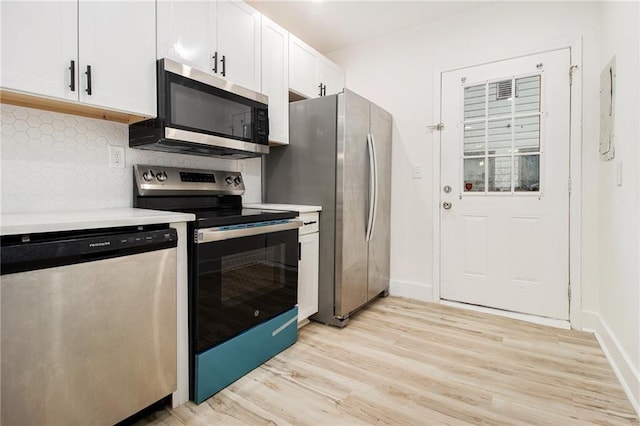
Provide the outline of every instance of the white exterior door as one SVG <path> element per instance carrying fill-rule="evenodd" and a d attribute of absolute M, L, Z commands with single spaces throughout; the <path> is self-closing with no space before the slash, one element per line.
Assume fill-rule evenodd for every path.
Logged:
<path fill-rule="evenodd" d="M 441 136 L 441 299 L 461 302 L 564 320 L 569 319 L 569 208 L 570 50 L 564 49 L 451 71 L 442 74 L 442 120 L 444 127 Z"/>

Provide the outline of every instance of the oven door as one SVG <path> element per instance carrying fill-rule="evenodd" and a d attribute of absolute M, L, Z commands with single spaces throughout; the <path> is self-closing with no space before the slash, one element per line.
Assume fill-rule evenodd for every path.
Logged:
<path fill-rule="evenodd" d="M 197 230 L 197 242 L 193 247 L 191 279 L 191 332 L 193 353 L 198 353 L 226 340 L 295 306 L 297 302 L 298 260 L 298 221 L 275 225 L 235 230 Z M 285 230 L 267 231 L 272 228 Z"/>

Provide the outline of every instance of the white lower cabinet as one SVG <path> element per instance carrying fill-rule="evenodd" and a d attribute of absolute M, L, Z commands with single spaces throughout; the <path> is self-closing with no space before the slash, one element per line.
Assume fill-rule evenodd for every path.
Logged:
<path fill-rule="evenodd" d="M 304 225 L 300 230 L 299 245 L 300 243 L 300 258 L 298 266 L 298 322 L 299 324 L 318 311 L 318 293 L 319 271 L 319 234 L 317 225 L 318 213 L 301 214 L 301 219 L 306 223 L 314 221 L 316 225 L 314 233 L 308 225 Z M 309 233 L 305 233 L 305 226 L 309 227 Z M 315 217 L 315 220 L 310 218 Z"/>

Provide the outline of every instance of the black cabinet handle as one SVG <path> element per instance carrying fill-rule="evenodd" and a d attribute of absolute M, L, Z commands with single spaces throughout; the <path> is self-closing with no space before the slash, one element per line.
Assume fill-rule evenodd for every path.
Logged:
<path fill-rule="evenodd" d="M 319 96 L 323 96 L 323 85 L 321 82 L 319 85 Z"/>
<path fill-rule="evenodd" d="M 322 90 L 323 92 L 322 96 L 326 96 L 326 85 L 324 85 Z"/>
<path fill-rule="evenodd" d="M 69 87 L 72 92 L 76 91 L 75 90 L 75 61 L 71 59 L 69 68 L 70 72 L 70 83 Z"/>
<path fill-rule="evenodd" d="M 299 241 L 298 246 L 299 244 L 298 257 L 299 261 L 301 261 L 301 244 Z"/>
<path fill-rule="evenodd" d="M 226 55 L 223 55 L 221 59 L 222 69 L 221 75 L 224 76 L 226 76 Z"/>
<path fill-rule="evenodd" d="M 214 65 L 212 71 L 215 73 L 217 73 L 218 57 L 218 52 L 216 51 L 212 58 L 214 61 Z"/>
<path fill-rule="evenodd" d="M 86 91 L 89 96 L 92 95 L 92 83 L 91 66 L 89 65 L 88 64 L 86 68 L 87 82 L 87 86 Z"/>
<path fill-rule="evenodd" d="M 318 223 L 315 221 L 311 221 L 309 222 L 303 222 L 304 227 L 305 226 L 314 224 Z"/>

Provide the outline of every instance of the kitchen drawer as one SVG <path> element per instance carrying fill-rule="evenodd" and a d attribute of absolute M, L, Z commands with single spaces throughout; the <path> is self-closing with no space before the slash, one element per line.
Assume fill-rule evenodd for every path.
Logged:
<path fill-rule="evenodd" d="M 300 213 L 299 218 L 303 221 L 303 225 L 299 229 L 299 235 L 303 235 L 319 231 L 319 212 L 308 212 L 306 213 Z"/>

